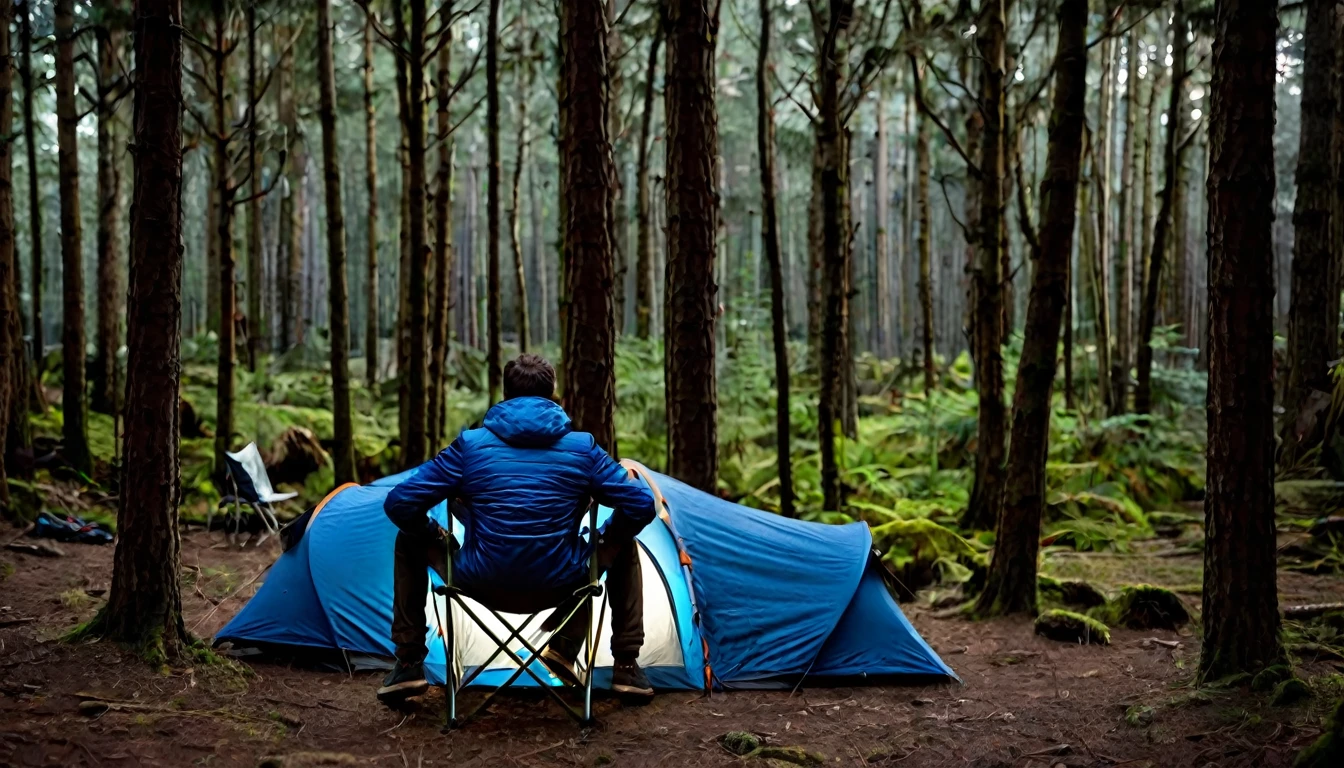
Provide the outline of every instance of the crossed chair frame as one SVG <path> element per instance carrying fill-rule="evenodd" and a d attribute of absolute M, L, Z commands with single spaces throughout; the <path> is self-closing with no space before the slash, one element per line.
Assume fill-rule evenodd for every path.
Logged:
<path fill-rule="evenodd" d="M 567 609 L 567 613 L 545 640 L 535 646 L 524 637 L 527 627 L 547 609 L 528 614 L 516 627 L 498 611 L 477 600 L 507 631 L 502 640 L 466 601 L 473 595 L 452 583 L 452 513 L 450 504 L 447 519 L 448 536 L 444 538 L 447 551 L 443 584 L 432 589 L 435 595 L 446 597 L 446 620 L 440 620 L 441 636 L 445 657 L 446 705 L 444 731 L 463 727 L 485 711 L 499 693 L 511 687 L 525 672 L 581 726 L 591 726 L 596 722 L 592 714 L 592 695 L 597 643 L 605 618 L 607 607 L 597 556 L 597 522 L 598 504 L 594 501 L 588 506 L 589 534 L 592 545 L 589 560 L 589 582 L 551 610 Z M 586 666 L 581 675 L 582 686 L 574 686 L 561 678 L 561 687 L 582 690 L 582 707 L 576 707 L 565 700 L 551 683 L 536 672 L 532 667 L 560 631 L 572 621 L 585 602 L 603 596 L 595 624 L 592 610 L 588 611 L 586 639 Z M 489 637 L 496 647 L 485 662 L 468 670 L 459 680 L 455 660 L 456 643 L 453 604 L 460 607 L 465 615 Z M 464 715 L 459 715 L 457 696 L 501 655 L 506 655 L 517 667 L 503 684 L 488 692 L 478 704 Z M 529 655 L 524 658 L 510 646 L 516 640 Z"/>

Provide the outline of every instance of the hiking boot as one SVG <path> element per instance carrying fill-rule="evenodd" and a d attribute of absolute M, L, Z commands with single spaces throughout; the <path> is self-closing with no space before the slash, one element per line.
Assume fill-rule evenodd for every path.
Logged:
<path fill-rule="evenodd" d="M 578 673 L 576 660 L 569 658 L 561 651 L 552 646 L 543 650 L 540 657 L 541 662 L 552 674 L 566 685 L 574 687 L 583 687 L 583 683 Z"/>
<path fill-rule="evenodd" d="M 635 662 L 616 662 L 613 667 L 612 684 L 612 690 L 617 694 L 642 698 L 653 698 L 654 690 L 643 670 Z"/>
<path fill-rule="evenodd" d="M 382 685 L 377 692 L 377 696 L 380 702 L 390 705 L 400 704 L 409 698 L 422 695 L 427 692 L 429 686 L 424 674 L 422 663 L 404 664 L 399 660 L 384 679 Z"/>

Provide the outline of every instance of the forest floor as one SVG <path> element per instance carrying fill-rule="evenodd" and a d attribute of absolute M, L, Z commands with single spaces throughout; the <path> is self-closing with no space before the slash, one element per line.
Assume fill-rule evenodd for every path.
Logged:
<path fill-rule="evenodd" d="M 387 710 L 374 699 L 379 673 L 338 673 L 274 664 L 237 667 L 204 661 L 193 667 L 158 670 L 109 644 L 70 645 L 60 635 L 95 613 L 108 587 L 114 548 L 66 544 L 63 557 L 45 558 L 3 550 L 0 557 L 0 766 L 364 765 L 369 766 L 727 766 L 745 762 L 718 744 L 726 731 L 755 731 L 766 744 L 802 747 L 831 765 L 924 766 L 1289 766 L 1295 753 L 1318 734 L 1324 707 L 1341 693 L 1341 664 L 1308 663 L 1297 668 L 1318 694 L 1295 707 L 1272 707 L 1267 692 L 1195 690 L 1192 679 L 1199 653 L 1195 627 L 1175 632 L 1114 629 L 1111 647 L 1065 645 L 1034 636 L 1031 621 L 1019 618 L 976 623 L 941 617 L 916 603 L 904 605 L 915 626 L 965 683 L 915 687 L 810 688 L 789 692 L 668 693 L 639 708 L 604 699 L 597 704 L 599 727 L 579 729 L 552 702 L 525 696 L 508 697 L 481 720 L 447 735 L 441 734 L 442 698 L 437 688 L 407 712 Z M 190 530 L 183 539 L 183 598 L 187 627 L 207 639 L 253 594 L 279 549 L 273 541 L 257 550 L 226 545 L 222 534 Z M 1089 574 L 1103 585 L 1145 580 L 1177 588 L 1195 613 L 1201 560 L 1197 553 L 1139 552 L 1130 555 L 1078 554 L 1045 567 L 1064 575 Z M 1340 578 L 1282 572 L 1279 586 L 1282 605 L 1338 600 L 1344 588 Z M 107 710 L 86 717 L 79 706 L 93 696 L 106 700 Z"/>

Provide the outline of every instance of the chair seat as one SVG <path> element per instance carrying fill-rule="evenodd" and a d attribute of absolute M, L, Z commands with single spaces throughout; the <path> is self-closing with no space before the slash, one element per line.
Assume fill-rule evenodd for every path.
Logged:
<path fill-rule="evenodd" d="M 440 596 L 459 596 L 469 598 L 494 611 L 515 614 L 532 614 L 558 608 L 576 599 L 588 599 L 600 596 L 604 588 L 601 581 L 568 587 L 541 589 L 525 592 L 484 588 L 464 588 L 454 585 L 438 585 L 433 588 L 434 593 Z"/>
<path fill-rule="evenodd" d="M 276 503 L 292 499 L 298 496 L 298 492 L 277 492 L 271 491 L 267 492 L 259 491 L 258 496 L 260 501 L 264 503 Z"/>

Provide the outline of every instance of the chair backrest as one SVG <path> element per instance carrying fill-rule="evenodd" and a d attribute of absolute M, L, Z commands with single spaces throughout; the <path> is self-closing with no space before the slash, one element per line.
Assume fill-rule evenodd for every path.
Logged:
<path fill-rule="evenodd" d="M 238 495 L 243 499 L 250 502 L 257 502 L 274 494 L 266 471 L 264 462 L 255 444 L 250 443 L 238 452 L 226 452 L 226 466 L 238 489 Z"/>

